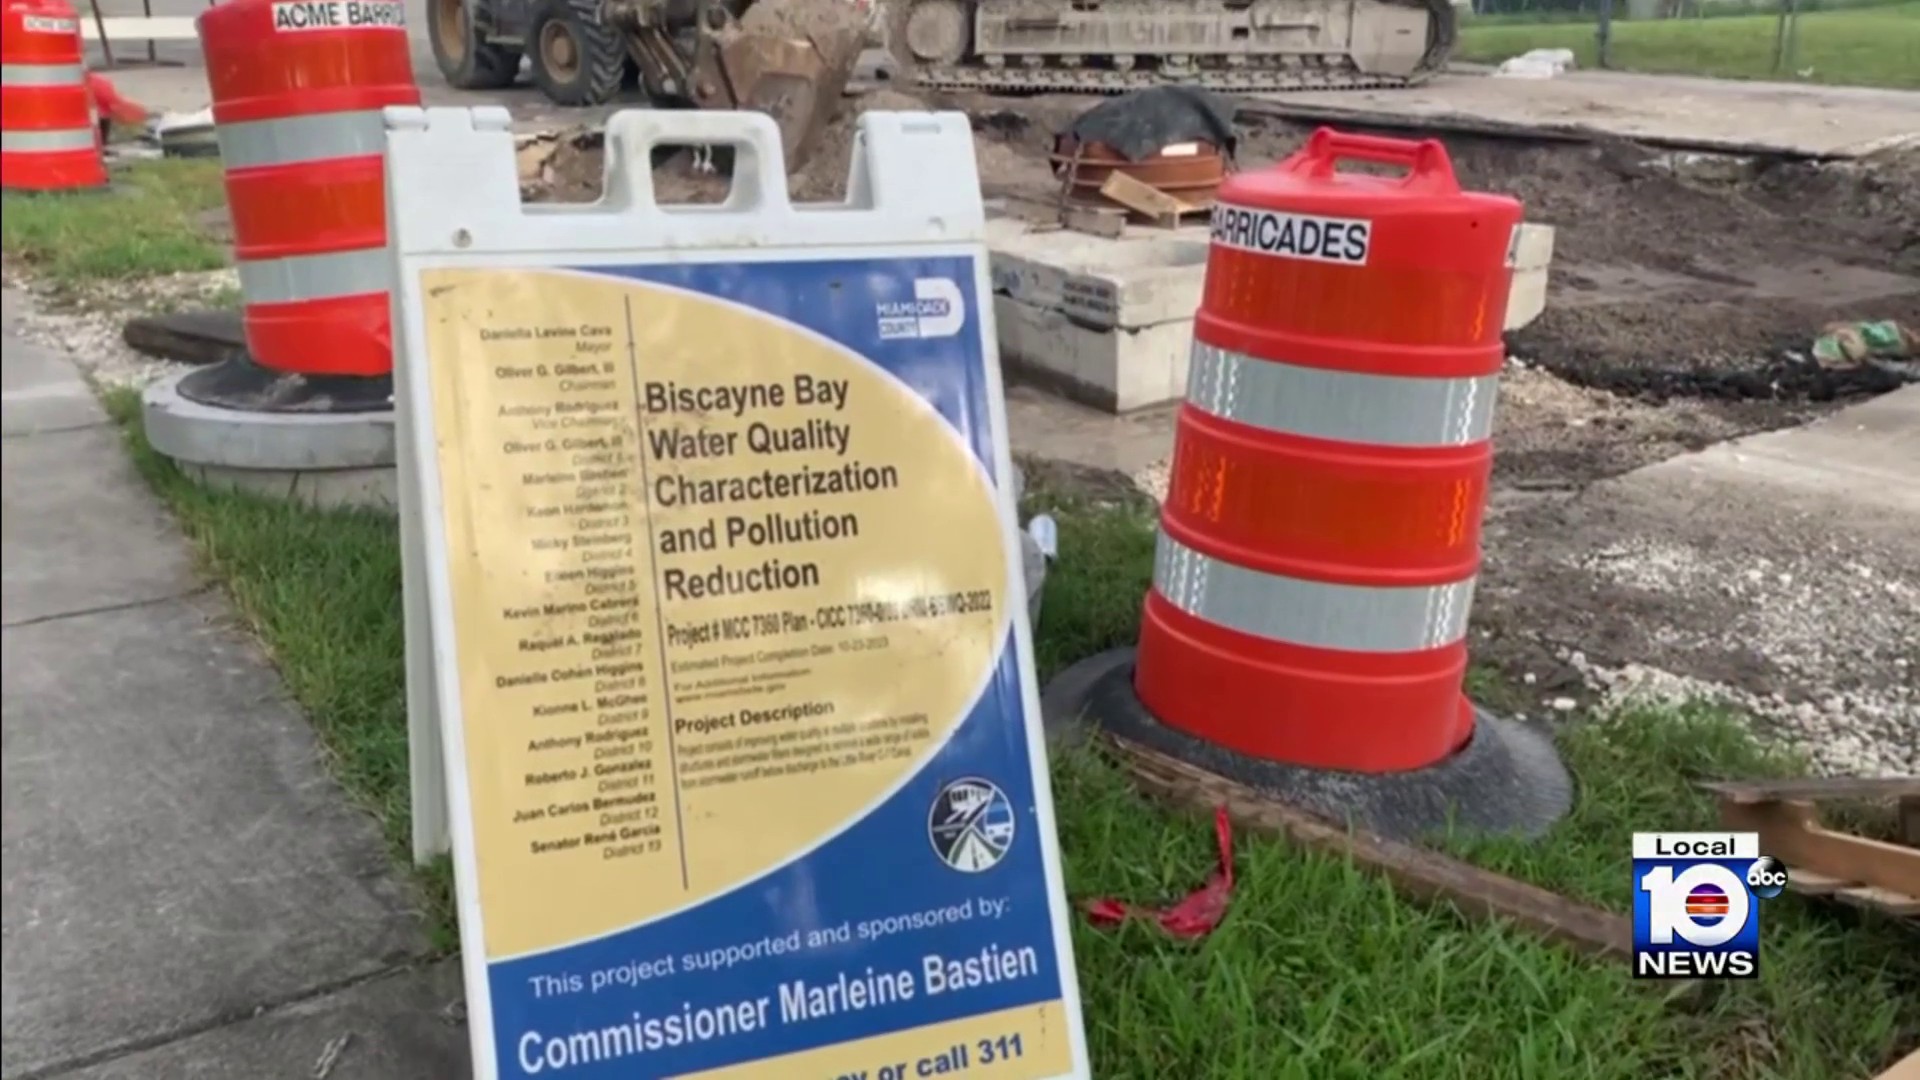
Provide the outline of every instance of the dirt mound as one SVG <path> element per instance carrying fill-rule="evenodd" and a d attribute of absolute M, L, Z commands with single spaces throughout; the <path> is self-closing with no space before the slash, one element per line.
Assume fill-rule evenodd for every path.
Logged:
<path fill-rule="evenodd" d="M 1892 265 L 1904 273 L 1920 275 L 1920 136 L 1907 136 L 1851 161 L 1828 163 L 1784 163 L 1764 170 L 1754 184 L 1758 196 L 1788 213 L 1817 206 L 1821 216 L 1845 223 L 1850 231 L 1890 253 Z"/>
<path fill-rule="evenodd" d="M 562 203 L 582 203 L 596 201 L 603 191 L 604 131 L 598 128 L 579 127 L 558 132 L 522 137 L 515 142 L 522 201 L 527 202 Z"/>
<path fill-rule="evenodd" d="M 1830 403 L 1887 392 L 1905 382 L 1901 376 L 1874 366 L 1830 370 L 1815 363 L 1808 353 L 1810 339 L 1838 316 L 1831 306 L 1780 300 L 1742 303 L 1718 299 L 1676 297 L 1672 300 L 1622 304 L 1550 304 L 1535 324 L 1508 336 L 1509 350 L 1577 384 L 1655 403 L 1680 398 L 1713 400 Z M 1920 317 L 1920 294 L 1857 309 L 1905 321 Z"/>
<path fill-rule="evenodd" d="M 757 0 L 740 18 L 739 27 L 749 33 L 812 38 L 818 47 L 834 36 L 847 33 L 855 35 L 855 47 L 865 31 L 866 17 L 858 7 L 843 0 Z"/>
<path fill-rule="evenodd" d="M 860 115 L 868 111 L 925 111 L 929 107 L 924 98 L 888 89 L 878 89 L 859 96 L 844 99 L 839 110 L 822 128 L 805 166 L 789 178 L 791 198 L 801 202 L 839 201 L 845 197 L 853 148 Z"/>
<path fill-rule="evenodd" d="M 1828 323 L 1866 319 L 1920 320 L 1920 275 L 1909 261 L 1915 253 L 1912 218 L 1920 190 L 1920 147 L 1895 146 L 1846 165 L 1784 165 L 1658 152 L 1624 142 L 1576 145 L 1450 136 L 1444 138 L 1463 187 L 1512 194 L 1524 203 L 1527 219 L 1556 227 L 1547 311 L 1533 324 L 1509 337 L 1510 352 L 1574 384 L 1648 401 L 1828 403 L 1881 393 L 1899 384 L 1901 378 L 1878 369 L 1828 370 L 1810 361 L 1809 345 Z M 1250 159 L 1278 157 L 1296 147 L 1305 129 L 1266 123 L 1248 142 Z M 1780 411 L 1780 425 L 1806 419 L 1804 409 Z"/>

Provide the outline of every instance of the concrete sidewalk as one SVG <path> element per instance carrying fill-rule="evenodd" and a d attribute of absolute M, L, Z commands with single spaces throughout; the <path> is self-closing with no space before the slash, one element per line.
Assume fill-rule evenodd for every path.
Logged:
<path fill-rule="evenodd" d="M 186 541 L 132 469 L 119 437 L 69 360 L 14 336 L 18 295 L 5 295 L 3 504 L 4 614 L 4 853 L 4 1037 L 0 1069 L 9 1080 L 271 1080 L 312 1077 L 325 1054 L 337 1055 L 327 1080 L 455 1080 L 468 1074 L 465 1030 L 447 1014 L 461 994 L 457 964 L 421 964 L 427 945 L 410 886 L 395 872 L 373 821 L 349 805 L 326 773 L 317 741 L 253 641 L 236 628 L 221 596 L 196 577 Z"/>

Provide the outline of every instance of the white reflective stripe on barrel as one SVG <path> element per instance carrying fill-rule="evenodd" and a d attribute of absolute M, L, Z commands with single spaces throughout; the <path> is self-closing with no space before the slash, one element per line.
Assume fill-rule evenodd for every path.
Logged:
<path fill-rule="evenodd" d="M 85 73 L 83 66 L 77 63 L 40 65 L 28 64 L 0 64 L 0 85 L 15 87 L 76 87 L 84 85 Z"/>
<path fill-rule="evenodd" d="M 389 288 L 391 277 L 390 257 L 385 247 L 353 251 L 240 262 L 238 272 L 243 293 L 247 304 L 272 304 L 324 299 L 384 291 Z"/>
<path fill-rule="evenodd" d="M 384 153 L 385 139 L 384 116 L 380 110 L 357 111 L 219 124 L 216 131 L 223 164 L 226 169 L 250 168 Z"/>
<path fill-rule="evenodd" d="M 1461 640 L 1466 633 L 1475 579 L 1440 586 L 1382 587 L 1316 582 L 1242 568 L 1191 549 L 1162 531 L 1157 538 L 1153 582 L 1155 590 L 1175 607 L 1207 623 L 1278 642 L 1356 652 L 1404 652 L 1430 649 Z"/>
<path fill-rule="evenodd" d="M 92 128 L 77 128 L 60 130 L 18 131 L 0 132 L 0 151 L 11 152 L 58 152 L 95 149 L 96 135 Z"/>
<path fill-rule="evenodd" d="M 1197 408 L 1221 418 L 1277 432 L 1354 443 L 1404 447 L 1460 446 L 1490 438 L 1497 391 L 1497 377 L 1421 378 L 1346 372 L 1264 360 L 1194 341 L 1191 353 L 1187 401 Z"/>

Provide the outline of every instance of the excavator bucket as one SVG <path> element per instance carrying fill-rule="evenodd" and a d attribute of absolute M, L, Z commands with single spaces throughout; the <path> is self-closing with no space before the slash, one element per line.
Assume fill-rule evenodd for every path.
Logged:
<path fill-rule="evenodd" d="M 701 108 L 757 110 L 769 114 L 779 127 L 788 170 L 796 170 L 804 164 L 819 131 L 836 110 L 859 57 L 866 32 L 867 14 L 848 0 L 759 0 L 739 19 L 709 32 L 708 48 L 700 49 L 690 73 L 692 98 Z"/>

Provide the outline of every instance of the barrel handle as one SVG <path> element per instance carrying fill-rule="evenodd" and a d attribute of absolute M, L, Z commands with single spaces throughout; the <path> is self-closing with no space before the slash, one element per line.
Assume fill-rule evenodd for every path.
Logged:
<path fill-rule="evenodd" d="M 1435 139 L 1409 140 L 1362 134 L 1346 133 L 1323 127 L 1316 130 L 1295 159 L 1297 169 L 1316 179 L 1325 180 L 1334 177 L 1339 161 L 1348 160 L 1404 167 L 1408 172 L 1399 180 L 1402 187 L 1429 187 L 1458 192 L 1459 187 L 1444 144 Z"/>
<path fill-rule="evenodd" d="M 640 210 L 653 210 L 661 206 L 655 196 L 651 156 L 659 146 L 719 145 L 733 148 L 735 156 L 731 188 L 724 204 L 687 208 L 697 210 L 752 213 L 789 211 L 790 204 L 780 132 L 770 116 L 756 111 L 632 110 L 617 111 L 607 123 L 606 188 L 608 204 Z"/>

